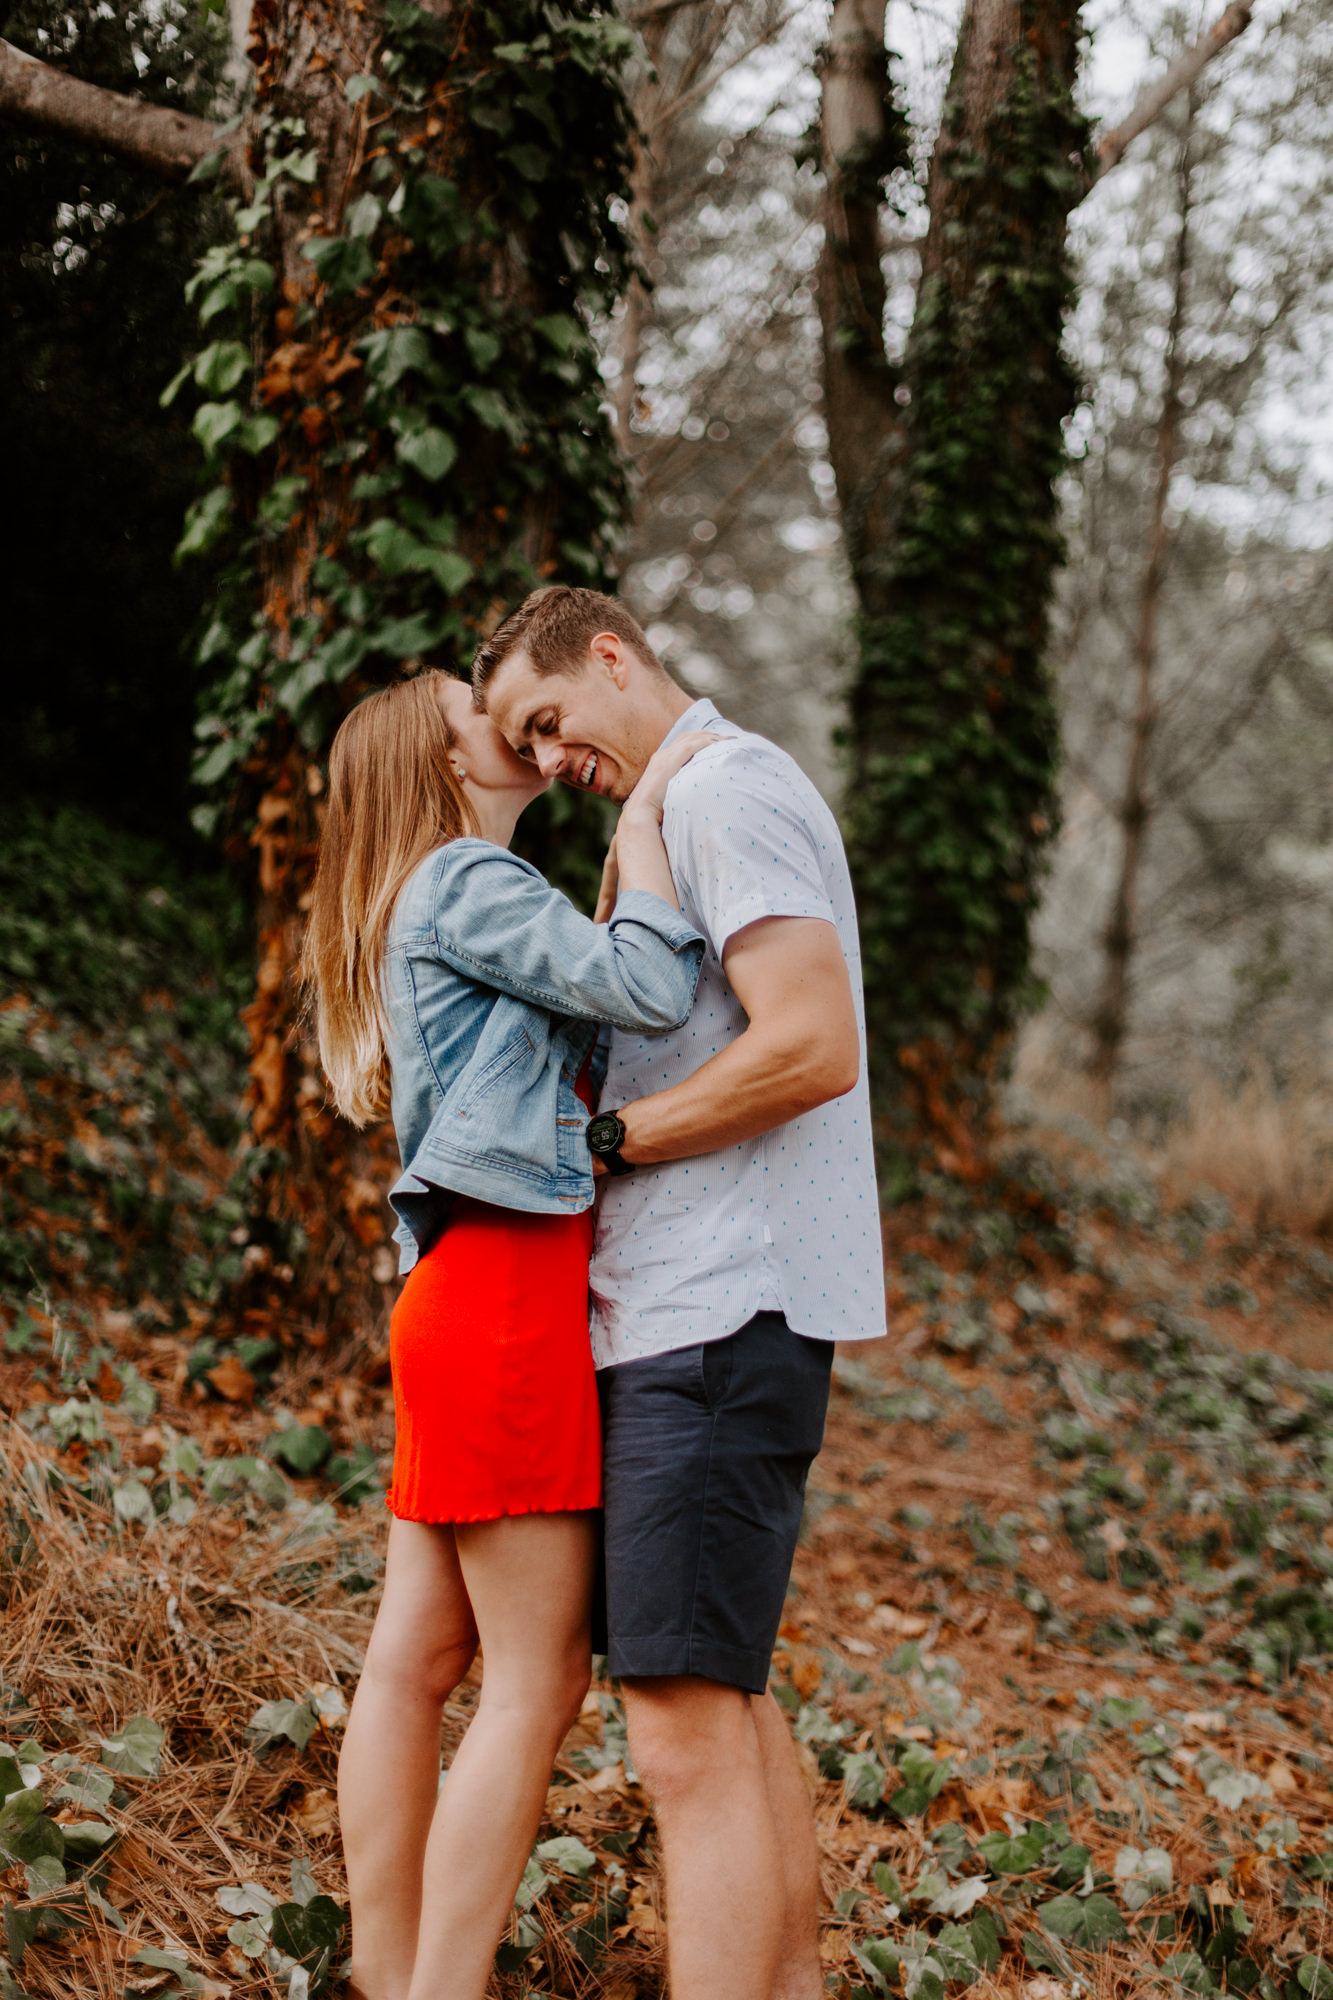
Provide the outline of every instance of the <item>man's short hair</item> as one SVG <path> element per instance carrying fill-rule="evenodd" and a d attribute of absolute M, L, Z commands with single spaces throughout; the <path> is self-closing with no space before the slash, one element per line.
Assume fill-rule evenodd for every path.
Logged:
<path fill-rule="evenodd" d="M 635 652 L 647 667 L 665 672 L 640 625 L 616 598 L 588 588 L 556 585 L 533 591 L 477 649 L 472 668 L 473 691 L 478 699 L 510 653 L 521 648 L 539 675 L 576 672 L 586 664 L 592 639 L 600 632 L 611 632 Z"/>

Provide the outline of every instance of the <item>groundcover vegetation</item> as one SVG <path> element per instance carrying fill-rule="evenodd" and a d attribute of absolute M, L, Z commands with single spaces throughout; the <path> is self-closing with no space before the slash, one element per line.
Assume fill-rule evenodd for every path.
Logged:
<path fill-rule="evenodd" d="M 1173 1202 L 1128 1154 L 1072 1148 L 1043 1132 L 984 1187 L 934 1184 L 888 1218 L 891 1340 L 842 1358 L 773 1673 L 813 1789 L 826 1887 L 822 1945 L 829 1990 L 851 2000 L 973 1992 L 1056 2000 L 1095 1995 L 1237 1992 L 1281 2000 L 1333 1994 L 1328 1922 L 1333 1816 L 1329 1779 L 1333 1376 L 1302 1366 L 1333 1331 L 1333 1263 L 1317 1244 L 1241 1228 L 1216 1199 Z M 335 1992 L 348 1944 L 333 1795 L 337 1748 L 379 1591 L 392 1411 L 381 1331 L 342 1351 L 306 1343 L 246 1275 L 280 1253 L 248 1238 L 233 1119 L 240 1065 L 207 897 L 146 845 L 121 855 L 76 820 L 82 876 L 66 903 L 44 889 L 40 828 L 8 883 L 0 1118 L 4 1118 L 0 1485 L 0 1994 L 203 1996 Z M 497 1994 L 625 1999 L 664 1991 L 663 1923 L 653 1821 L 631 1766 L 617 1689 L 601 1679 L 566 1744 L 497 1968 Z M 449 1703 L 442 1748 L 446 1763 L 477 1700 L 473 1679 Z"/>

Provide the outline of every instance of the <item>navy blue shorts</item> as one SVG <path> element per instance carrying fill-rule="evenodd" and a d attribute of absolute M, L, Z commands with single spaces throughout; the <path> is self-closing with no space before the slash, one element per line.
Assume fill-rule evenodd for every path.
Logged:
<path fill-rule="evenodd" d="M 793 1334 L 781 1313 L 767 1310 L 730 1336 L 604 1368 L 598 1375 L 604 1434 L 605 1573 L 609 1672 L 616 1676 L 694 1675 L 763 1694 L 779 1627 L 802 1513 L 807 1472 L 822 1443 L 834 1343 Z"/>

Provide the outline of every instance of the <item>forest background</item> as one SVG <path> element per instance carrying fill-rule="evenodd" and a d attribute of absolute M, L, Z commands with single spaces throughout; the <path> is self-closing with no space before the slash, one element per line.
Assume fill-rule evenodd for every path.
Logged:
<path fill-rule="evenodd" d="M 60 1992 L 72 1951 L 108 1991 L 322 1983 L 342 1948 L 336 1853 L 322 1779 L 373 1598 L 379 1481 L 388 1447 L 383 1331 L 393 1294 L 384 1134 L 359 1143 L 329 1116 L 292 979 L 331 728 L 360 691 L 425 659 L 465 666 L 475 635 L 539 577 L 614 578 L 681 682 L 793 750 L 845 817 L 862 915 L 895 1335 L 884 1362 L 844 1372 L 780 1674 L 821 1791 L 831 1981 L 1061 1991 L 1146 1978 L 1197 1991 L 1323 1992 L 1327 1821 L 1319 1666 L 1333 1647 L 1327 1467 L 1333 1132 L 1329 1087 L 1328 431 L 1332 9 L 957 5 L 713 5 L 209 10 L 21 0 L 0 45 L 0 385 L 13 501 L 4 558 L 12 694 L 0 815 L 4 1394 L 13 1419 L 7 1696 L 17 1718 L 4 1980 Z M 583 1728 L 508 1947 L 513 1991 L 660 1990 L 651 1836 L 605 1688 Z M 566 793 L 524 839 L 575 896 L 587 895 L 607 826 Z M 979 1685 L 996 1644 L 1015 1653 L 1005 1695 Z M 1122 1714 L 1105 1661 L 1157 1700 Z M 234 1533 L 254 1525 L 248 1583 L 229 1583 Z"/>

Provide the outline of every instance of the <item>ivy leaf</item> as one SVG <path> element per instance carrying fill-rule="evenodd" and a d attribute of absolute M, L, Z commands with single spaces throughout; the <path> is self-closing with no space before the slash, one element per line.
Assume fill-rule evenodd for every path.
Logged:
<path fill-rule="evenodd" d="M 376 270 L 374 258 L 365 241 L 359 237 L 325 237 L 310 240 L 302 246 L 302 255 L 313 267 L 333 299 L 349 296 L 373 280 Z"/>
<path fill-rule="evenodd" d="M 174 1974 L 181 1990 L 190 1996 L 202 1994 L 205 1985 L 200 1975 L 195 1973 L 180 1957 L 154 1947 L 144 1947 L 132 1955 L 131 1963 L 145 1965 Z"/>
<path fill-rule="evenodd" d="M 262 1750 L 281 1737 L 293 1743 L 299 1752 L 306 1747 L 318 1724 L 319 1718 L 309 1700 L 277 1699 L 264 1704 L 255 1712 L 246 1728 L 246 1736 L 252 1739 L 256 1750 Z"/>
<path fill-rule="evenodd" d="M 492 430 L 503 431 L 516 443 L 522 442 L 522 426 L 505 400 L 496 390 L 470 383 L 463 390 L 464 399 L 484 426 Z"/>
<path fill-rule="evenodd" d="M 588 1875 L 596 1864 L 596 1856 L 583 1842 L 573 1836 L 557 1836 L 538 1844 L 534 1851 L 539 1861 L 557 1867 L 562 1872 L 582 1878 Z"/>
<path fill-rule="evenodd" d="M 382 216 L 382 205 L 376 196 L 367 192 L 350 206 L 345 217 L 348 234 L 355 239 L 367 239 L 373 236 Z"/>
<path fill-rule="evenodd" d="M 1052 1935 L 1088 1949 L 1094 1949 L 1111 1940 L 1122 1940 L 1128 1937 L 1128 1930 L 1114 1902 L 1104 1895 L 1096 1894 L 1083 1899 L 1065 1894 L 1037 1906 L 1036 1914 L 1043 1927 Z"/>
<path fill-rule="evenodd" d="M 564 314 L 553 314 L 536 319 L 533 323 L 534 329 L 544 337 L 559 354 L 567 357 L 585 346 L 587 336 L 581 324 L 572 316 Z"/>
<path fill-rule="evenodd" d="M 409 370 L 423 371 L 431 361 L 431 347 L 425 331 L 416 326 L 398 326 L 375 331 L 356 343 L 357 349 L 366 356 L 366 373 L 377 388 L 393 389 Z"/>
<path fill-rule="evenodd" d="M 474 367 L 481 373 L 485 373 L 492 367 L 502 351 L 502 343 L 496 335 L 487 329 L 472 327 L 464 331 L 464 340 Z"/>
<path fill-rule="evenodd" d="M 1301 1961 L 1297 1969 L 1297 1979 L 1302 1990 L 1310 1995 L 1312 2000 L 1333 2000 L 1333 1970 L 1322 1956 L 1307 1955 Z"/>
<path fill-rule="evenodd" d="M 172 404 L 187 380 L 191 377 L 195 364 L 192 359 L 186 361 L 178 370 L 159 396 L 159 408 L 166 409 Z"/>
<path fill-rule="evenodd" d="M 47 1854 L 58 1859 L 63 1855 L 63 1836 L 58 1827 L 43 1813 L 44 1801 L 40 1790 L 32 1789 L 13 1794 L 0 1808 L 0 1855 L 6 1865 L 27 1864 Z"/>
<path fill-rule="evenodd" d="M 243 422 L 244 414 L 240 404 L 232 399 L 224 402 L 204 402 L 197 411 L 191 427 L 193 433 L 208 455 L 213 456 L 220 446 Z"/>
<path fill-rule="evenodd" d="M 1024 1874 L 1036 1868 L 1041 1862 L 1044 1843 L 1044 1832 L 1039 1828 L 1016 1837 L 998 1831 L 985 1835 L 976 1843 L 977 1850 L 997 1873 L 1016 1875 Z"/>
<path fill-rule="evenodd" d="M 249 369 L 251 361 L 250 353 L 239 341 L 229 340 L 211 343 L 197 358 L 194 364 L 194 378 L 199 387 L 212 395 L 226 396 L 235 388 Z"/>
<path fill-rule="evenodd" d="M 399 438 L 396 447 L 397 456 L 419 472 L 428 480 L 434 481 L 443 478 L 453 466 L 457 458 L 457 446 L 449 435 L 436 427 L 429 426 L 424 429 Z"/>
<path fill-rule="evenodd" d="M 219 486 L 211 489 L 192 504 L 186 515 L 186 526 L 173 556 L 177 562 L 207 552 L 224 534 L 231 512 L 233 496 L 229 487 Z"/>
<path fill-rule="evenodd" d="M 843 1778 L 847 1800 L 851 1806 L 863 1809 L 877 1805 L 883 1797 L 885 1778 L 884 1768 L 877 1756 L 868 1751 L 851 1753 L 844 1760 Z"/>
<path fill-rule="evenodd" d="M 151 1494 L 139 1479 L 126 1478 L 116 1486 L 113 1496 L 113 1508 L 117 1517 L 126 1522 L 137 1521 L 146 1526 L 151 1525 L 156 1518 Z"/>
<path fill-rule="evenodd" d="M 505 156 L 526 180 L 539 183 L 545 179 L 551 166 L 551 157 L 546 150 L 534 144 L 525 142 L 506 148 Z"/>
<path fill-rule="evenodd" d="M 271 1439 L 268 1448 L 273 1456 L 291 1472 L 299 1476 L 307 1476 L 319 1470 L 332 1452 L 332 1442 L 322 1427 L 315 1425 L 296 1425 L 288 1427 Z"/>
<path fill-rule="evenodd" d="M 349 103 L 355 104 L 379 87 L 378 79 L 371 74 L 361 73 L 348 79 L 345 85 L 345 95 Z"/>
<path fill-rule="evenodd" d="M 279 419 L 270 412 L 257 412 L 248 417 L 238 428 L 235 435 L 235 444 L 255 457 L 264 450 L 277 438 L 280 427 Z"/>
<path fill-rule="evenodd" d="M 446 595 L 453 595 L 462 590 L 473 574 L 473 565 L 456 550 L 433 550 L 426 552 L 427 559 L 421 566 L 433 574 Z"/>
<path fill-rule="evenodd" d="M 163 1726 L 151 1718 L 140 1715 L 130 1718 L 118 1734 L 108 1739 L 100 1739 L 102 1764 L 112 1770 L 138 1777 L 156 1778 L 160 1772 L 161 1755 L 165 1737 Z"/>
<path fill-rule="evenodd" d="M 280 1904 L 274 1909 L 270 1935 L 273 1946 L 306 1969 L 312 1990 L 321 1984 L 341 1941 L 345 1922 L 344 1912 L 331 1897 L 318 1895 L 304 1905 L 294 1902 Z"/>
<path fill-rule="evenodd" d="M 41 1920 L 41 1912 L 33 1909 L 21 1910 L 12 1904 L 6 1904 L 3 1914 L 3 1927 L 9 1956 L 15 1968 L 20 1967 L 27 1946 L 36 1936 Z"/>

